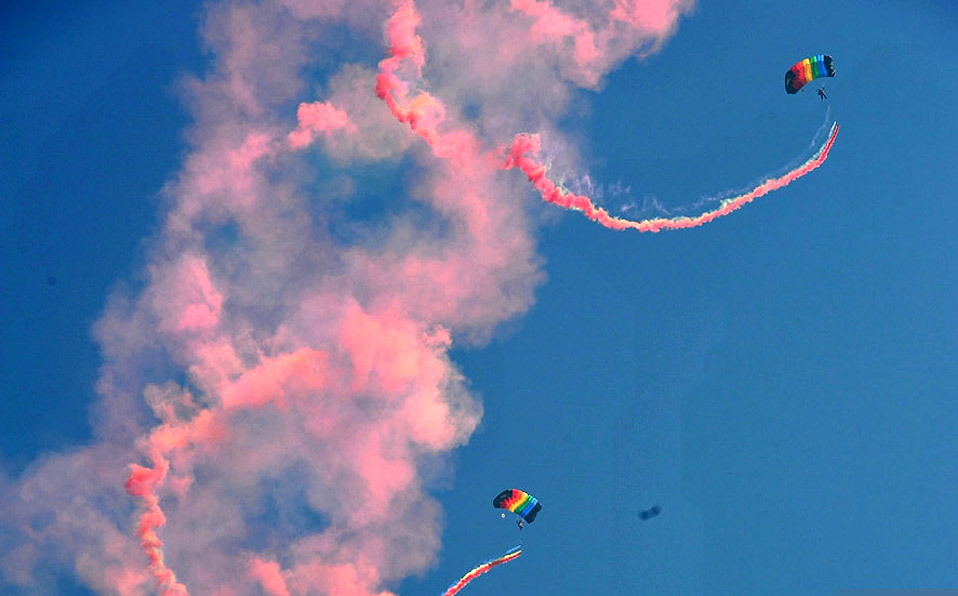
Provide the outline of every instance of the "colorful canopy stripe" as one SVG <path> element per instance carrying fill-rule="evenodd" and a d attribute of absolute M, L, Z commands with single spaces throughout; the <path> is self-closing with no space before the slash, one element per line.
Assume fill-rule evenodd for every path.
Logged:
<path fill-rule="evenodd" d="M 497 495 L 493 501 L 493 506 L 497 508 L 506 509 L 518 515 L 530 523 L 533 522 L 536 516 L 541 509 L 541 505 L 537 499 L 531 495 L 519 489 L 506 489 Z"/>
<path fill-rule="evenodd" d="M 785 89 L 788 94 L 795 94 L 807 83 L 815 79 L 823 77 L 833 77 L 835 73 L 832 57 L 828 55 L 816 55 L 804 59 L 798 62 L 787 71 L 785 75 Z"/>

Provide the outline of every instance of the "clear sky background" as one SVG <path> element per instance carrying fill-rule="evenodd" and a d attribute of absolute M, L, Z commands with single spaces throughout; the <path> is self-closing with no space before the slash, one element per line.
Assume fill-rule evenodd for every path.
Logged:
<path fill-rule="evenodd" d="M 451 355 L 485 410 L 480 425 L 467 444 L 426 472 L 426 491 L 439 500 L 446 520 L 435 565 L 389 588 L 401 594 L 439 594 L 464 571 L 515 544 L 517 529 L 491 509 L 490 500 L 502 488 L 518 486 L 540 497 L 544 511 L 526 532 L 524 556 L 468 586 L 468 594 L 831 594 L 841 588 L 958 588 L 958 234 L 958 109 L 958 7 L 948 1 L 752 2 L 699 2 L 661 51 L 643 60 L 629 59 L 609 74 L 600 90 L 577 89 L 557 127 L 579 150 L 573 177 L 589 174 L 612 210 L 653 197 L 669 209 L 739 188 L 811 154 L 808 147 L 829 106 L 841 129 L 829 160 L 812 174 L 700 229 L 654 234 L 609 231 L 572 212 L 541 205 L 529 189 L 522 199 L 538 216 L 534 233 L 545 276 L 528 311 L 496 327 L 489 342 L 475 346 L 455 340 Z M 117 284 L 139 287 L 164 206 L 159 191 L 182 167 L 191 115 L 178 90 L 183 74 L 202 75 L 212 58 L 197 39 L 204 8 L 189 1 L 146 7 L 114 2 L 35 2 L 0 7 L 0 104 L 3 126 L 0 168 L 0 457 L 7 491 L 52 453 L 70 452 L 95 441 L 89 420 L 102 355 L 91 331 Z M 817 52 L 833 55 L 837 70 L 824 105 L 810 88 L 793 97 L 783 91 L 783 72 L 796 60 Z M 45 589 L 78 595 L 95 593 L 73 572 L 76 562 L 60 558 L 45 565 Z M 374 220 L 390 208 L 374 201 L 358 202 L 344 212 L 361 221 Z M 347 58 L 375 68 L 385 49 L 365 41 Z M 34 594 L 0 573 L 0 585 L 16 594 Z M 662 515 L 643 523 L 637 513 L 657 502 Z M 0 538 L 0 557 L 9 556 L 21 543 Z"/>

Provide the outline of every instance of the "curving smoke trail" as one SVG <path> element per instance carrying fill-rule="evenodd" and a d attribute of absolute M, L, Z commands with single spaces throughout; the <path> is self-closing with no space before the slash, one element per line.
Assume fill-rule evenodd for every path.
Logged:
<path fill-rule="evenodd" d="M 464 167 L 466 162 L 495 160 L 496 153 L 482 151 L 480 140 L 462 128 L 440 134 L 439 127 L 445 119 L 446 108 L 441 101 L 426 91 L 421 91 L 412 98 L 407 97 L 409 85 L 395 73 L 407 63 L 415 67 L 414 74 L 421 78 L 426 59 L 422 39 L 416 32 L 422 21 L 412 0 L 402 0 L 387 23 L 387 58 L 381 61 L 376 84 L 376 95 L 386 102 L 391 114 L 401 123 L 406 124 L 426 142 L 436 156 Z M 817 168 L 826 160 L 840 128 L 836 121 L 831 127 L 825 140 L 812 157 L 800 165 L 777 177 L 768 179 L 742 194 L 721 200 L 718 207 L 695 216 L 662 217 L 639 220 L 634 220 L 612 215 L 604 208 L 596 206 L 589 197 L 570 192 L 562 188 L 547 176 L 547 167 L 535 159 L 541 149 L 539 135 L 516 134 L 501 166 L 505 170 L 516 168 L 524 172 L 546 202 L 570 209 L 581 211 L 589 218 L 610 229 L 619 230 L 633 229 L 643 232 L 656 232 L 697 227 L 734 212 L 755 199 L 787 185 Z M 538 19 L 537 27 L 546 22 L 545 32 L 565 31 L 579 42 L 584 39 L 593 45 L 596 41 L 583 22 L 569 20 L 549 4 L 532 0 L 513 0 L 513 7 L 533 15 Z M 584 55 L 593 57 L 601 54 L 590 44 Z M 576 45 L 575 57 L 581 62 L 583 54 Z"/>
<path fill-rule="evenodd" d="M 453 596 L 461 591 L 467 585 L 472 581 L 495 567 L 509 562 L 521 556 L 521 545 L 512 548 L 507 551 L 501 556 L 487 561 L 474 568 L 461 577 L 458 581 L 448 587 L 442 596 Z"/>
<path fill-rule="evenodd" d="M 568 192 L 547 177 L 547 167 L 533 158 L 540 152 L 540 142 L 537 135 L 518 135 L 511 145 L 504 167 L 508 169 L 517 168 L 525 174 L 546 201 L 564 208 L 580 211 L 588 218 L 610 229 L 619 230 L 633 229 L 642 232 L 656 232 L 697 227 L 734 212 L 755 199 L 775 190 L 782 188 L 820 166 L 827 158 L 840 128 L 836 121 L 830 128 L 828 136 L 812 157 L 797 167 L 780 176 L 766 180 L 747 192 L 722 200 L 717 208 L 695 216 L 634 220 L 612 215 L 604 208 L 596 206 L 589 197 Z"/>
<path fill-rule="evenodd" d="M 745 185 L 703 197 L 689 204 L 674 206 L 663 205 L 653 196 L 644 196 L 644 204 L 631 219 L 636 220 L 653 219 L 651 212 L 664 219 L 676 219 L 681 216 L 690 216 L 694 213 L 712 211 L 711 205 L 719 205 L 726 200 L 742 194 L 755 187 L 762 181 L 779 177 L 799 166 L 820 150 L 832 130 L 835 121 L 832 117 L 832 108 L 828 105 L 822 122 L 803 151 L 784 166 L 755 178 Z M 575 182 L 584 188 L 582 192 L 574 190 L 574 194 L 592 194 L 592 188 L 598 189 L 598 193 L 592 195 L 601 201 L 604 188 L 600 186 L 596 187 L 589 177 L 585 176 L 583 180 Z M 638 208 L 634 203 L 622 208 L 622 212 Z M 621 186 L 610 187 L 613 192 L 622 191 Z"/>

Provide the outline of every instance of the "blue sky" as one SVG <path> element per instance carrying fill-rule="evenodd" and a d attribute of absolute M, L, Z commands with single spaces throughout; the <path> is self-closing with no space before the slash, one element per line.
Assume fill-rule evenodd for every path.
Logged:
<path fill-rule="evenodd" d="M 538 495 L 545 509 L 526 535 L 524 556 L 468 586 L 472 596 L 510 591 L 549 594 L 830 594 L 841 588 L 958 588 L 958 311 L 957 193 L 958 9 L 948 2 L 700 2 L 660 53 L 619 66 L 599 91 L 579 90 L 561 129 L 580 144 L 581 164 L 600 184 L 628 186 L 621 204 L 651 196 L 670 208 L 743 186 L 810 152 L 806 149 L 826 110 L 811 90 L 788 97 L 782 87 L 784 69 L 807 54 L 830 53 L 839 74 L 827 83 L 830 107 L 842 128 L 828 162 L 807 177 L 701 229 L 653 234 L 613 232 L 559 209 L 535 234 L 547 277 L 528 312 L 500 327 L 486 346 L 455 345 L 451 355 L 485 408 L 480 428 L 429 481 L 446 517 L 437 565 L 393 588 L 401 594 L 436 594 L 476 563 L 513 546 L 516 531 L 488 506 L 497 491 L 515 485 Z M 186 1 L 151 9 L 101 1 L 83 7 L 47 2 L 3 8 L 0 89 L 5 134 L 0 154 L 0 324 L 0 461 L 11 483 L 43 457 L 94 442 L 88 418 L 101 358 L 90 330 L 117 284 L 140 287 L 148 239 L 159 229 L 160 190 L 182 165 L 189 114 L 176 89 L 182 73 L 204 73 L 210 57 L 197 40 L 202 7 Z M 61 570 L 60 594 L 88 594 L 67 565 Z M 657 502 L 661 516 L 642 523 L 636 513 Z"/>

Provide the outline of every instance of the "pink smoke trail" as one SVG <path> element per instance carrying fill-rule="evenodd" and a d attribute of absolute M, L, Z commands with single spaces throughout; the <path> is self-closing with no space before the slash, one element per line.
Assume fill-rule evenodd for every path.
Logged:
<path fill-rule="evenodd" d="M 149 562 L 148 567 L 162 596 L 189 596 L 186 586 L 176 580 L 176 575 L 165 563 L 162 550 L 163 544 L 156 531 L 168 521 L 159 504 L 158 487 L 164 483 L 170 471 L 169 455 L 193 442 L 213 440 L 222 436 L 223 432 L 215 412 L 211 410 L 205 410 L 196 415 L 190 423 L 184 425 L 177 422 L 174 406 L 168 405 L 159 412 L 166 420 L 145 439 L 153 466 L 147 467 L 134 463 L 129 465 L 129 472 L 125 485 L 127 493 L 140 500 L 141 511 L 136 524 L 136 534 Z M 180 396 L 182 405 L 193 407 L 191 396 L 187 393 Z"/>
<path fill-rule="evenodd" d="M 567 191 L 547 177 L 547 167 L 534 159 L 540 150 L 539 135 L 518 134 L 514 139 L 502 169 L 518 168 L 526 175 L 547 202 L 583 212 L 586 216 L 604 226 L 616 230 L 634 229 L 645 233 L 697 227 L 734 212 L 755 199 L 787 185 L 817 168 L 826 160 L 839 130 L 837 121 L 832 126 L 823 144 L 813 156 L 801 165 L 776 178 L 768 179 L 745 193 L 723 200 L 717 208 L 694 217 L 652 218 L 638 221 L 611 215 L 606 209 L 596 206 L 590 198 Z M 462 161 L 467 146 L 478 153 L 478 141 L 466 133 L 451 135 L 440 134 L 437 128 L 444 118 L 445 108 L 439 100 L 423 90 L 412 100 L 407 100 L 408 85 L 395 74 L 405 61 L 413 62 L 420 77 L 425 63 L 425 53 L 421 37 L 415 33 L 422 20 L 411 0 L 404 0 L 398 4 L 396 12 L 390 17 L 387 27 L 388 56 L 380 62 L 380 72 L 377 77 L 376 92 L 397 120 L 406 124 L 430 146 L 437 157 Z M 549 24 L 548 30 L 577 29 L 549 4 L 532 0 L 514 0 L 513 7 L 535 14 Z"/>
<path fill-rule="evenodd" d="M 663 205 L 653 196 L 645 196 L 642 208 L 632 218 L 636 220 L 651 218 L 647 213 L 653 211 L 662 218 L 674 219 L 683 215 L 712 210 L 712 205 L 719 205 L 725 200 L 743 193 L 745 189 L 752 188 L 760 181 L 779 176 L 794 169 L 800 164 L 805 162 L 820 149 L 831 132 L 831 128 L 835 121 L 832 117 L 832 111 L 830 106 L 826 111 L 822 122 L 803 151 L 783 166 L 754 178 L 747 184 L 702 197 L 696 201 L 687 205 L 669 206 Z M 584 187 L 583 194 L 590 194 L 593 183 L 587 175 L 582 179 L 574 183 Z M 601 201 L 604 188 L 599 186 L 594 198 Z M 620 208 L 624 211 L 637 208 L 634 203 Z M 613 193 L 621 187 L 613 186 L 609 188 Z"/>
<path fill-rule="evenodd" d="M 166 523 L 166 518 L 159 505 L 159 501 L 155 489 L 165 478 L 169 470 L 169 462 L 160 453 L 153 453 L 154 467 L 150 468 L 131 463 L 130 472 L 125 485 L 129 494 L 140 499 L 143 509 L 136 526 L 136 534 L 149 560 L 149 569 L 161 591 L 161 596 L 182 596 L 188 594 L 185 585 L 176 581 L 175 573 L 164 564 L 162 549 L 162 542 L 155 531 Z"/>
<path fill-rule="evenodd" d="M 421 18 L 411 0 L 398 4 L 396 12 L 388 19 L 386 35 L 389 46 L 387 51 L 389 56 L 380 62 L 380 72 L 376 79 L 376 95 L 385 101 L 390 111 L 400 122 L 407 123 L 430 144 L 431 135 L 428 131 L 419 132 L 421 117 L 421 111 L 401 107 L 394 94 L 398 94 L 401 100 L 405 98 L 408 87 L 395 73 L 405 59 L 411 60 L 416 66 L 420 77 L 425 60 L 421 37 L 414 32 L 420 24 Z M 420 97 L 429 95 L 424 93 Z"/>
<path fill-rule="evenodd" d="M 467 585 L 472 581 L 497 566 L 507 563 L 516 559 L 522 555 L 521 546 L 515 546 L 499 557 L 487 561 L 479 565 L 468 572 L 446 590 L 442 596 L 453 596 L 461 591 Z"/>
<path fill-rule="evenodd" d="M 166 420 L 145 439 L 154 467 L 132 464 L 125 485 L 127 493 L 139 499 L 142 509 L 136 524 L 136 534 L 149 561 L 148 567 L 161 591 L 161 596 L 189 596 L 185 584 L 177 582 L 175 574 L 164 562 L 162 545 L 156 530 L 166 524 L 166 517 L 159 505 L 157 489 L 166 480 L 170 467 L 168 456 L 194 444 L 215 443 L 224 437 L 227 422 L 234 410 L 259 407 L 270 402 L 284 405 L 283 386 L 288 379 L 294 378 L 299 387 L 313 391 L 323 389 L 327 384 L 325 376 L 326 353 L 308 348 L 302 348 L 296 352 L 265 360 L 259 367 L 249 370 L 221 389 L 222 407 L 199 411 L 189 422 L 179 421 L 172 406 L 159 412 Z M 264 571 L 276 571 L 269 578 L 275 586 L 279 568 L 274 564 L 264 564 L 256 560 L 250 571 L 266 584 Z M 181 396 L 182 405 L 193 406 L 189 393 Z"/>
<path fill-rule="evenodd" d="M 538 135 L 517 135 L 508 153 L 508 157 L 503 167 L 507 169 L 516 168 L 521 170 L 535 186 L 545 201 L 565 208 L 581 211 L 590 219 L 608 228 L 616 230 L 634 229 L 643 232 L 657 232 L 668 229 L 685 229 L 700 226 L 736 211 L 753 200 L 770 192 L 784 187 L 820 166 L 827 158 L 837 135 L 839 128 L 837 121 L 832 126 L 824 143 L 812 157 L 799 166 L 777 178 L 769 179 L 743 194 L 723 200 L 718 208 L 693 217 L 655 218 L 637 221 L 610 215 L 606 209 L 595 206 L 590 198 L 565 191 L 547 177 L 545 166 L 527 155 L 536 155 L 540 149 Z"/>
<path fill-rule="evenodd" d="M 376 78 L 376 95 L 385 101 L 392 115 L 400 122 L 406 124 L 430 146 L 437 157 L 451 160 L 462 168 L 470 168 L 478 161 L 484 161 L 489 165 L 494 164 L 492 155 L 483 156 L 479 151 L 480 143 L 471 132 L 460 130 L 440 134 L 438 127 L 445 119 L 445 107 L 442 102 L 427 92 L 421 90 L 412 100 L 407 100 L 408 84 L 400 79 L 396 72 L 405 61 L 412 61 L 420 77 L 425 63 L 425 55 L 421 37 L 415 33 L 421 22 L 421 18 L 412 0 L 404 0 L 399 3 L 396 11 L 387 22 L 388 57 L 380 62 L 380 71 Z"/>

